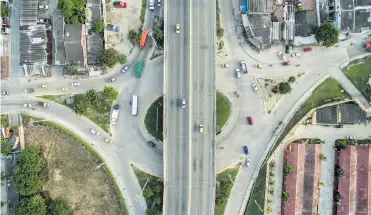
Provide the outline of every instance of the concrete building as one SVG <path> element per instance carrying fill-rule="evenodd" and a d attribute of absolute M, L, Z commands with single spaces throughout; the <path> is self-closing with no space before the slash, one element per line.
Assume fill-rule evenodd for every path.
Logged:
<path fill-rule="evenodd" d="M 87 58 L 86 43 L 86 34 L 87 30 L 85 24 L 66 24 L 65 26 L 64 43 L 66 58 L 66 62 L 67 64 L 76 66 L 80 67 L 84 67 L 84 68 L 88 66 Z"/>

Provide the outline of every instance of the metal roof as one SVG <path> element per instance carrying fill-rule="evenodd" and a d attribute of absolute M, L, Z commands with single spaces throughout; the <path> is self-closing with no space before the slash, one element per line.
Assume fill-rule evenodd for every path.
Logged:
<path fill-rule="evenodd" d="M 46 29 L 45 25 L 36 25 L 32 26 L 27 26 L 21 27 L 20 32 L 20 65 L 25 64 L 47 64 L 47 54 L 46 47 L 47 49 L 46 33 Z"/>
<path fill-rule="evenodd" d="M 38 0 L 23 0 L 21 1 L 20 14 L 20 26 L 26 26 L 33 25 L 37 25 L 38 6 Z"/>

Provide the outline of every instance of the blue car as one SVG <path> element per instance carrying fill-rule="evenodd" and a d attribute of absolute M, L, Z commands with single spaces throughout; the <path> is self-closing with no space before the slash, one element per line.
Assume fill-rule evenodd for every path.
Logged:
<path fill-rule="evenodd" d="M 243 148 L 245 155 L 248 155 L 249 154 L 248 147 L 247 146 L 243 146 Z"/>

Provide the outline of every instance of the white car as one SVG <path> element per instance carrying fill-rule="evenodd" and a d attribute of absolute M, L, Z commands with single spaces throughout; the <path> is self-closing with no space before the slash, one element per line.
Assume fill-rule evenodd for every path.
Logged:
<path fill-rule="evenodd" d="M 105 138 L 105 142 L 110 143 L 112 143 L 112 140 L 108 139 L 110 138 Z"/>
<path fill-rule="evenodd" d="M 251 162 L 250 159 L 246 159 L 245 162 L 245 166 L 248 167 L 249 167 Z"/>
<path fill-rule="evenodd" d="M 176 24 L 176 33 L 178 33 L 179 35 L 180 31 L 180 24 Z"/>
<path fill-rule="evenodd" d="M 282 53 L 284 52 L 278 52 L 278 57 L 279 55 L 280 59 L 286 61 L 286 58 L 284 54 Z"/>
<path fill-rule="evenodd" d="M 292 57 L 300 57 L 300 53 L 296 52 L 297 53 L 292 53 Z"/>
<path fill-rule="evenodd" d="M 124 68 L 120 71 L 123 73 L 127 72 L 129 68 L 129 66 L 124 66 Z"/>
<path fill-rule="evenodd" d="M 24 106 L 22 107 L 27 107 L 31 108 L 33 106 L 30 104 L 26 103 L 22 105 Z"/>
<path fill-rule="evenodd" d="M 355 136 L 347 136 L 346 138 L 351 140 L 355 139 Z"/>
<path fill-rule="evenodd" d="M 109 82 L 112 83 L 116 81 L 116 77 L 115 79 L 114 77 L 110 79 Z"/>
<path fill-rule="evenodd" d="M 252 87 L 254 91 L 254 92 L 258 92 L 259 88 L 254 84 L 253 83 Z"/>
<path fill-rule="evenodd" d="M 48 5 L 45 5 L 41 4 L 40 6 L 39 4 L 39 9 L 42 10 L 47 10 L 48 9 Z"/>
<path fill-rule="evenodd" d="M 75 82 L 71 83 L 71 86 L 79 86 L 80 84 L 80 82 Z"/>
<path fill-rule="evenodd" d="M 92 128 L 90 131 L 91 133 L 97 136 L 101 135 L 100 134 L 96 129 Z"/>
<path fill-rule="evenodd" d="M 236 76 L 237 78 L 241 78 L 241 73 L 239 69 L 237 69 L 235 70 Z"/>
<path fill-rule="evenodd" d="M 9 92 L 7 91 L 2 91 L 2 95 L 9 95 Z"/>
<path fill-rule="evenodd" d="M 186 108 L 186 100 L 184 99 L 182 99 L 182 108 Z"/>

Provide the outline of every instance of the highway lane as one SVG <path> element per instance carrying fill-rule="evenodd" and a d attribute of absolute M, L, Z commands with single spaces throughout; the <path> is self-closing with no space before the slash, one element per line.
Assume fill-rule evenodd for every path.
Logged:
<path fill-rule="evenodd" d="M 191 93 L 192 100 L 191 109 L 191 140 L 190 144 L 191 160 L 190 172 L 191 174 L 190 180 L 191 184 L 189 198 L 189 214 L 206 215 L 214 214 L 215 194 L 215 124 L 216 111 L 215 109 L 216 101 L 215 81 L 216 25 L 216 12 L 214 8 L 216 8 L 215 1 L 203 0 L 191 0 L 191 13 L 190 17 L 191 27 Z M 200 125 L 203 125 L 204 129 L 203 133 L 200 132 Z"/>
<path fill-rule="evenodd" d="M 165 170 L 164 175 L 165 179 L 164 208 L 164 214 L 188 214 L 188 182 L 189 176 L 188 172 L 189 166 L 189 111 L 191 106 L 189 92 L 189 23 L 187 18 L 189 13 L 189 5 L 188 1 L 174 0 L 165 1 L 165 9 L 168 13 L 165 13 L 165 47 L 167 47 L 167 51 L 165 51 L 165 64 L 164 68 L 167 75 L 167 83 L 164 83 L 167 90 L 165 93 L 165 105 L 167 105 L 167 115 L 164 124 L 164 142 L 166 151 L 164 153 L 164 166 Z M 181 108 L 181 101 L 184 97 L 186 101 L 186 108 Z M 180 24 L 180 33 L 176 33 L 176 25 Z"/>

